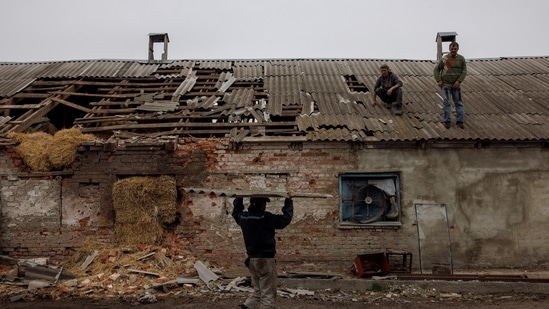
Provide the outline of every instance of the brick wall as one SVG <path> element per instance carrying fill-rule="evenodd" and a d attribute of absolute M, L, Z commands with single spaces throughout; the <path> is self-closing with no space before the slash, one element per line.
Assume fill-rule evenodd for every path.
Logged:
<path fill-rule="evenodd" d="M 210 166 L 211 170 L 204 184 L 196 185 L 217 188 L 227 188 L 247 190 L 286 191 L 290 188 L 293 192 L 331 194 L 334 198 L 295 198 L 294 221 L 285 229 L 277 232 L 277 260 L 282 267 L 298 267 L 303 264 L 311 264 L 322 265 L 318 271 L 328 268 L 346 272 L 357 254 L 381 251 L 388 247 L 397 246 L 401 236 L 394 228 L 364 229 L 340 229 L 338 225 L 339 221 L 338 184 L 338 174 L 343 171 L 356 171 L 356 161 L 353 151 L 345 144 L 317 144 L 313 147 L 296 150 L 292 150 L 286 143 L 244 145 L 234 151 L 228 147 L 215 149 L 216 164 Z M 232 208 L 232 199 L 203 196 L 196 194 L 184 195 L 184 204 L 190 214 L 186 219 L 193 223 L 194 243 L 209 259 L 221 265 L 230 265 L 236 260 L 239 265 L 244 260 L 245 255 L 241 231 L 230 215 Z M 284 199 L 271 199 L 268 210 L 279 213 Z M 185 233 L 178 230 L 178 236 L 182 238 L 188 237 Z"/>
<path fill-rule="evenodd" d="M 244 190 L 287 191 L 306 193 L 331 194 L 332 198 L 295 198 L 294 220 L 287 228 L 277 233 L 278 249 L 277 261 L 282 269 L 299 270 L 308 265 L 316 265 L 315 271 L 348 271 L 356 255 L 383 251 L 387 248 L 411 251 L 414 255 L 414 267 L 418 266 L 418 233 L 414 203 L 442 202 L 447 204 L 454 262 L 463 267 L 512 267 L 548 265 L 549 247 L 541 246 L 549 229 L 542 223 L 549 219 L 545 211 L 548 186 L 549 154 L 537 148 L 480 149 L 355 149 L 346 143 L 245 143 L 237 145 L 223 139 L 194 140 L 187 139 L 129 143 L 89 143 L 80 147 L 76 162 L 71 170 L 60 173 L 29 174 L 21 171 L 22 161 L 9 149 L 0 149 L 0 170 L 2 186 L 0 197 L 0 253 L 16 257 L 33 257 L 46 256 L 61 259 L 74 252 L 85 239 L 112 241 L 112 229 L 115 219 L 111 195 L 114 182 L 124 177 L 171 175 L 176 177 L 179 195 L 177 205 L 180 220 L 166 229 L 163 243 L 165 247 L 185 247 L 218 266 L 239 267 L 245 256 L 241 232 L 231 216 L 232 198 L 191 193 L 183 189 L 190 187 Z M 399 172 L 401 176 L 401 226 L 352 228 L 339 225 L 338 174 L 358 171 L 363 172 Z M 278 214 L 283 204 L 283 199 L 273 198 L 267 209 Z M 443 245 L 435 254 L 447 258 L 448 250 Z M 505 252 L 492 244 L 508 243 Z M 516 194 L 506 195 L 500 193 L 514 188 Z M 529 158 L 529 164 L 524 164 L 523 158 Z M 513 235 L 529 235 L 515 239 Z M 533 184 L 525 187 L 517 184 Z"/>
<path fill-rule="evenodd" d="M 72 175 L 26 180 L 32 184 L 54 183 L 53 187 L 33 188 L 21 185 L 18 176 L 14 190 L 57 196 L 58 200 L 52 199 L 49 207 L 55 210 L 56 217 L 51 224 L 36 225 L 14 226 L 16 218 L 8 214 L 3 222 L 2 253 L 14 256 L 48 256 L 60 259 L 76 250 L 84 238 L 111 241 L 115 215 L 112 206 L 111 192 L 113 183 L 120 177 L 170 175 L 176 176 L 180 197 L 177 208 L 180 214 L 179 224 L 166 232 L 164 246 L 192 246 L 195 251 L 216 264 L 228 266 L 244 259 L 244 247 L 240 230 L 231 217 L 232 198 L 187 194 L 182 188 L 189 187 L 227 188 L 246 190 L 285 191 L 289 188 L 295 192 L 331 194 L 337 196 L 337 174 L 343 170 L 352 171 L 355 167 L 353 153 L 345 146 L 340 148 L 321 144 L 311 148 L 292 150 L 287 143 L 273 143 L 235 146 L 227 141 L 214 139 L 196 141 L 181 138 L 177 147 L 170 148 L 170 143 L 108 144 L 87 144 L 81 147 Z M 338 228 L 338 202 L 334 199 L 303 199 L 295 199 L 295 216 L 291 225 L 277 234 L 280 263 L 299 264 L 305 261 L 344 264 L 358 253 L 385 249 L 384 243 L 394 243 L 395 231 L 390 229 L 346 230 Z M 274 199 L 268 209 L 279 213 L 283 199 Z M 16 160 L 4 163 L 4 168 L 14 168 Z M 10 209 L 9 202 L 3 197 L 3 210 Z M 19 200 L 14 205 L 24 212 L 23 201 Z M 47 204 L 43 198 L 39 205 L 43 209 Z M 23 221 L 27 223 L 37 219 L 32 216 Z"/>

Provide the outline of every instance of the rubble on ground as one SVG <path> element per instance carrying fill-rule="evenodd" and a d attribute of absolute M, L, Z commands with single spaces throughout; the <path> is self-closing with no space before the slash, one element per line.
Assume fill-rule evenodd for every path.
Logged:
<path fill-rule="evenodd" d="M 29 302 L 45 300 L 61 300 L 83 298 L 118 301 L 134 304 L 156 303 L 159 299 L 170 298 L 202 299 L 206 303 L 222 299 L 238 298 L 245 299 L 252 291 L 249 278 L 244 276 L 227 277 L 222 270 L 199 258 L 190 250 L 149 246 L 136 246 L 132 248 L 119 248 L 97 243 L 88 243 L 68 260 L 53 266 L 45 259 L 20 260 L 12 259 L 11 264 L 0 266 L 0 302 Z M 468 303 L 516 299 L 517 295 L 480 295 L 469 293 L 442 293 L 436 289 L 422 287 L 421 283 L 413 284 L 372 277 L 374 282 L 369 289 L 357 290 L 346 290 L 330 289 L 312 290 L 280 286 L 278 290 L 279 297 L 294 299 L 294 298 L 337 303 L 353 303 L 376 304 L 387 303 L 404 304 L 422 302 L 445 303 L 449 302 Z M 279 277 L 294 278 L 312 278 L 330 280 L 342 279 L 319 273 L 281 273 Z M 521 295 L 522 298 L 537 297 L 534 295 Z"/>
<path fill-rule="evenodd" d="M 145 273 L 128 273 L 97 274 L 71 279 L 62 279 L 56 282 L 45 280 L 48 284 L 32 288 L 21 281 L 6 282 L 4 273 L 10 270 L 5 267 L 1 270 L 3 281 L 0 285 L 0 302 L 12 302 L 21 301 L 30 302 L 44 300 L 58 300 L 75 298 L 92 298 L 104 300 L 121 301 L 133 304 L 144 304 L 153 303 L 163 298 L 186 298 L 201 299 L 205 302 L 214 302 L 221 299 L 236 298 L 245 299 L 252 291 L 249 280 L 245 277 L 228 278 L 222 277 L 207 283 L 198 277 L 192 278 L 177 277 L 169 278 L 160 273 L 153 275 Z M 393 283 L 389 285 L 374 285 L 371 290 L 353 291 L 347 291 L 327 289 L 316 291 L 304 289 L 292 289 L 281 286 L 278 291 L 279 297 L 305 299 L 332 303 L 360 303 L 369 304 L 392 303 L 404 304 L 422 302 L 438 302 L 442 303 L 451 302 L 465 303 L 476 302 L 489 302 L 516 297 L 511 295 L 480 295 L 452 293 L 441 293 L 434 289 L 427 289 L 414 285 Z"/>
<path fill-rule="evenodd" d="M 139 303 L 153 302 L 158 293 L 181 292 L 195 289 L 202 289 L 209 283 L 219 278 L 215 273 L 216 269 L 206 262 L 199 261 L 192 251 L 174 247 L 170 248 L 155 246 L 138 245 L 126 248 L 114 247 L 107 244 L 94 242 L 88 242 L 83 244 L 79 251 L 74 254 L 66 261 L 57 265 L 50 265 L 44 258 L 40 261 L 23 259 L 14 261 L 9 266 L 0 266 L 0 298 L 13 301 L 39 299 L 59 299 L 65 297 L 130 298 L 134 298 Z"/>

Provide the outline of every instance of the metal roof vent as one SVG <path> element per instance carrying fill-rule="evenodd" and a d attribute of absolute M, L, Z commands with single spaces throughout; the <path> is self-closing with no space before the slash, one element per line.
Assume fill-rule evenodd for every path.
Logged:
<path fill-rule="evenodd" d="M 438 32 L 437 35 L 436 39 L 437 45 L 437 61 L 441 61 L 439 60 L 442 59 L 443 52 L 442 51 L 442 42 L 452 42 L 456 41 L 457 32 Z"/>
<path fill-rule="evenodd" d="M 168 48 L 169 38 L 167 33 L 149 33 L 149 41 L 148 56 L 148 60 L 149 62 L 153 62 L 155 61 L 154 56 L 154 43 L 163 43 L 164 45 L 164 51 L 162 54 L 161 62 L 166 62 L 167 60 Z"/>

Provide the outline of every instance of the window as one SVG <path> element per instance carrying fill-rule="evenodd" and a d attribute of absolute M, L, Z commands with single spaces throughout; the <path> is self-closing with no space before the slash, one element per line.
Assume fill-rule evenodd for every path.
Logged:
<path fill-rule="evenodd" d="M 394 173 L 360 174 L 342 174 L 339 176 L 340 196 L 340 223 L 343 225 L 387 225 L 391 226 L 400 225 L 400 212 L 399 175 Z"/>

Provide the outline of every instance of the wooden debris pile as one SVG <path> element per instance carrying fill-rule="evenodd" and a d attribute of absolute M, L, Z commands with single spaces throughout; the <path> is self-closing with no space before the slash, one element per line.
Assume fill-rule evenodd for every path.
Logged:
<path fill-rule="evenodd" d="M 141 297 L 140 303 L 152 302 L 155 289 L 165 292 L 170 290 L 182 288 L 188 290 L 196 286 L 201 286 L 220 278 L 208 266 L 200 261 L 191 251 L 180 248 L 140 245 L 123 248 L 103 243 L 85 241 L 78 251 L 60 265 L 43 265 L 39 266 L 25 262 L 21 263 L 14 268 L 3 267 L 1 282 L 8 285 L 0 285 L 0 297 L 4 298 L 9 296 L 12 301 L 31 298 L 37 295 L 41 298 L 54 299 L 65 297 L 118 297 L 130 296 Z M 25 265 L 25 270 L 21 271 L 21 264 Z"/>
<path fill-rule="evenodd" d="M 131 269 L 138 270 L 153 277 L 197 276 L 193 266 L 197 259 L 191 251 L 174 247 L 168 248 L 140 244 L 135 246 L 121 247 L 110 244 L 91 241 L 85 241 L 77 252 L 64 262 L 63 266 L 79 277 L 84 277 L 95 276 L 100 274 L 127 273 L 131 273 Z"/>

